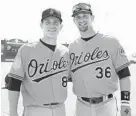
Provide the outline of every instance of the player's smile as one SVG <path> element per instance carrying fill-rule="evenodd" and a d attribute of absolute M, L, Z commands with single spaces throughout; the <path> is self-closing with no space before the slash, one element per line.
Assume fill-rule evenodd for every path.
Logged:
<path fill-rule="evenodd" d="M 81 26 L 87 26 L 88 23 L 86 22 L 81 23 L 83 22 L 79 22 L 78 25 Z"/>
<path fill-rule="evenodd" d="M 58 30 L 55 28 L 51 29 L 48 29 L 48 32 L 56 32 Z"/>
<path fill-rule="evenodd" d="M 80 31 L 84 32 L 88 30 L 88 23 L 86 22 L 80 23 L 79 21 L 78 26 Z"/>

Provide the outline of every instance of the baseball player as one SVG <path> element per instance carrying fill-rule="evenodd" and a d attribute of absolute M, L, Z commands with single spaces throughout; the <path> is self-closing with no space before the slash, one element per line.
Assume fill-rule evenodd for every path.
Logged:
<path fill-rule="evenodd" d="M 70 58 L 71 68 L 71 74 L 73 85 L 73 91 L 74 93 L 77 97 L 76 112 L 76 116 L 116 116 L 117 114 L 118 109 L 116 100 L 114 92 L 115 93 L 118 89 L 118 83 L 120 84 L 121 96 L 121 115 L 124 116 L 129 116 L 131 115 L 130 104 L 130 72 L 128 67 L 130 63 L 129 62 L 120 43 L 114 38 L 109 36 L 103 35 L 93 29 L 92 25 L 93 19 L 94 21 L 94 16 L 92 12 L 90 4 L 82 3 L 78 3 L 80 4 L 76 4 L 73 8 L 73 13 L 72 15 L 74 22 L 79 30 L 81 36 L 69 45 Z"/>
<path fill-rule="evenodd" d="M 57 37 L 62 27 L 62 20 L 60 11 L 50 8 L 43 11 L 42 16 L 41 23 L 41 27 L 43 31 L 43 36 L 38 42 L 32 43 L 27 44 L 21 47 L 18 52 L 10 71 L 7 76 L 8 84 L 9 105 L 10 115 L 13 116 L 18 116 L 17 109 L 18 102 L 20 90 L 22 92 L 23 100 L 24 111 L 23 115 L 26 116 L 65 116 L 65 108 L 64 101 L 66 100 L 67 94 L 67 81 L 68 73 L 69 73 L 68 69 L 69 50 L 65 46 L 58 44 L 57 43 Z"/>

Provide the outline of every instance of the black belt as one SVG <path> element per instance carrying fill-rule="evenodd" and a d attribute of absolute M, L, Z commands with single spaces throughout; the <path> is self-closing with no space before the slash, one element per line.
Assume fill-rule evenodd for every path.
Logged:
<path fill-rule="evenodd" d="M 83 100 L 87 102 L 95 104 L 100 103 L 104 101 L 103 97 L 95 97 L 91 98 L 81 97 L 82 99 Z M 107 95 L 108 99 L 113 98 L 113 94 L 109 94 Z"/>
<path fill-rule="evenodd" d="M 51 103 L 49 104 L 42 104 L 45 105 L 58 105 L 60 103 Z"/>

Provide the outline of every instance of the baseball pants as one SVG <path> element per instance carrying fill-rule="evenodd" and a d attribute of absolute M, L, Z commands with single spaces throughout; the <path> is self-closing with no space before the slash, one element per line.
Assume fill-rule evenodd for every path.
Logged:
<path fill-rule="evenodd" d="M 98 104 L 93 104 L 89 103 L 89 104 L 82 101 L 78 99 L 77 100 L 76 107 L 76 111 L 75 116 L 118 116 L 118 110 L 117 101 L 115 97 L 114 97 L 110 99 L 109 99 L 106 101 L 102 102 Z"/>
<path fill-rule="evenodd" d="M 24 110 L 23 116 L 66 116 L 65 111 L 65 106 L 66 105 L 62 104 L 57 107 L 53 108 L 49 108 L 43 107 L 33 106 L 25 107 Z"/>

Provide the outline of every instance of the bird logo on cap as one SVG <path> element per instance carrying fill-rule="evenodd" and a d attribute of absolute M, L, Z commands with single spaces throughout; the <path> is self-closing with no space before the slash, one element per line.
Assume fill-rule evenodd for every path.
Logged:
<path fill-rule="evenodd" d="M 78 3 L 80 4 L 75 5 L 73 9 L 73 12 L 86 11 L 91 11 L 91 6 L 88 4 L 82 3 Z"/>
<path fill-rule="evenodd" d="M 54 10 L 52 8 L 50 11 L 51 16 L 54 12 Z"/>
<path fill-rule="evenodd" d="M 75 9 L 76 12 L 82 10 L 83 9 L 83 5 L 79 4 L 75 7 L 74 11 Z"/>

